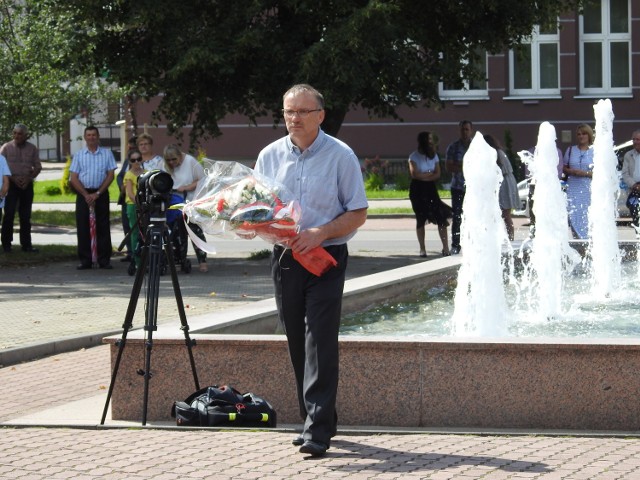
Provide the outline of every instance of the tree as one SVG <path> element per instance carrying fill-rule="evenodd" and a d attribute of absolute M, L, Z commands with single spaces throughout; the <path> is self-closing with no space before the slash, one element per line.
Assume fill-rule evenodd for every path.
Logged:
<path fill-rule="evenodd" d="M 33 131 L 43 134 L 63 131 L 69 118 L 84 110 L 90 113 L 96 109 L 96 99 L 106 100 L 114 89 L 105 82 L 95 78 L 93 66 L 82 61 L 90 52 L 94 43 L 86 41 L 85 35 L 77 35 L 74 17 L 57 10 L 53 11 L 48 0 L 0 0 L 0 94 L 0 135 L 4 138 L 10 138 L 10 132 L 16 122 L 24 123 Z"/>
<path fill-rule="evenodd" d="M 473 67 L 478 48 L 497 53 L 511 47 L 530 34 L 534 25 L 548 22 L 564 11 L 577 5 L 579 0 L 541 0 L 534 2 L 515 0 L 478 0 L 474 2 L 443 0 L 358 0 L 339 2 L 332 0 L 183 0 L 178 8 L 173 0 L 56 0 L 60 7 L 72 10 L 79 24 L 89 25 L 95 52 L 109 72 L 109 78 L 142 99 L 163 94 L 156 116 L 165 118 L 171 132 L 176 134 L 183 125 L 192 124 L 192 142 L 202 137 L 219 135 L 218 121 L 230 113 L 242 113 L 254 122 L 258 117 L 271 115 L 275 124 L 280 121 L 281 95 L 291 84 L 305 82 L 314 85 L 325 95 L 326 107 L 325 131 L 336 135 L 349 109 L 362 106 L 372 115 L 397 117 L 398 106 L 438 105 L 438 83 L 444 80 L 451 84 L 480 75 Z"/>

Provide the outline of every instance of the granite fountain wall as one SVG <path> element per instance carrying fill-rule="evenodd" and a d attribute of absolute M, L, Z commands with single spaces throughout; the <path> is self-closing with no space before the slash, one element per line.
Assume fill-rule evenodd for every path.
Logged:
<path fill-rule="evenodd" d="M 605 339 L 578 341 L 550 339 L 500 339 L 360 337 L 349 336 L 340 339 L 341 373 L 338 400 L 339 424 L 357 426 L 491 429 L 495 428 L 635 431 L 640 424 L 640 342 L 635 340 Z M 270 299 L 212 315 L 189 318 L 192 336 L 197 341 L 193 349 L 200 385 L 229 384 L 244 392 L 250 391 L 269 400 L 277 411 L 280 424 L 300 423 L 294 384 L 284 336 L 276 334 L 275 302 Z M 177 325 L 162 325 L 154 335 L 147 416 L 149 422 L 170 420 L 172 402 L 185 398 L 195 390 L 183 334 Z M 421 263 L 348 281 L 346 285 L 344 311 L 354 311 L 389 298 L 409 297 L 429 285 L 455 280 L 459 263 L 455 256 Z M 135 372 L 144 366 L 144 339 L 142 331 L 131 331 L 128 336 L 111 401 L 113 420 L 141 421 L 142 416 L 143 378 Z M 111 345 L 112 368 L 117 354 L 116 336 L 104 340 Z"/>

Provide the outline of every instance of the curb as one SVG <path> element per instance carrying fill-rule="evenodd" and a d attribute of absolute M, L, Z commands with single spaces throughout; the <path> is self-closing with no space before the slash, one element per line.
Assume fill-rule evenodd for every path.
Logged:
<path fill-rule="evenodd" d="M 122 329 L 116 330 L 61 338 L 61 339 L 45 341 L 0 351 L 0 367 L 4 367 L 45 357 L 57 354 L 65 353 L 86 348 L 102 345 L 102 338 L 122 333 Z"/>

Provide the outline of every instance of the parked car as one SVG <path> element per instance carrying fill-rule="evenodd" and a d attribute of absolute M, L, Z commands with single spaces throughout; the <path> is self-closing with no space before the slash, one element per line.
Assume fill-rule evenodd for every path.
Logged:
<path fill-rule="evenodd" d="M 518 183 L 518 191 L 521 207 L 513 212 L 515 216 L 529 216 L 529 201 L 528 196 L 530 179 L 526 179 Z M 618 215 L 620 217 L 629 217 L 630 214 L 626 206 L 626 202 L 628 194 L 628 189 L 620 177 L 620 192 L 617 203 Z M 617 168 L 619 175 L 622 168 L 624 154 L 633 148 L 633 144 L 631 140 L 614 146 L 614 151 L 618 160 Z"/>

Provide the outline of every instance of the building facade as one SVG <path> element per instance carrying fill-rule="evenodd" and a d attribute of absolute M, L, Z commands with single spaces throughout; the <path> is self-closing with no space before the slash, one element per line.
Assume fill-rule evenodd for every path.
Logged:
<path fill-rule="evenodd" d="M 439 140 L 439 151 L 443 153 L 449 143 L 457 138 L 459 120 L 472 120 L 475 130 L 491 134 L 515 152 L 535 145 L 540 123 L 547 120 L 556 127 L 559 148 L 565 149 L 575 141 L 575 128 L 582 123 L 594 124 L 593 106 L 599 99 L 608 98 L 612 101 L 615 117 L 613 134 L 617 144 L 630 139 L 632 131 L 640 127 L 640 0 L 600 0 L 591 3 L 582 14 L 572 12 L 559 17 L 557 25 L 536 27 L 531 38 L 511 51 L 483 55 L 486 80 L 466 82 L 463 90 L 454 90 L 445 85 L 440 85 L 440 94 L 445 106 L 441 109 L 403 108 L 398 111 L 403 121 L 386 118 L 369 118 L 365 111 L 355 110 L 348 114 L 338 136 L 352 147 L 359 157 L 406 158 L 415 147 L 417 133 L 425 129 L 434 132 Z M 263 146 L 285 134 L 284 127 L 274 128 L 268 117 L 253 125 L 244 117 L 231 115 L 219 124 L 223 135 L 202 145 L 208 157 L 216 159 L 253 160 Z M 145 128 L 155 137 L 158 152 L 165 144 L 176 141 L 167 135 L 165 125 Z M 138 105 L 137 114 L 139 126 L 150 119 L 154 103 Z"/>

